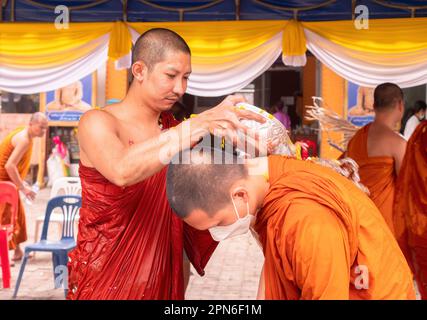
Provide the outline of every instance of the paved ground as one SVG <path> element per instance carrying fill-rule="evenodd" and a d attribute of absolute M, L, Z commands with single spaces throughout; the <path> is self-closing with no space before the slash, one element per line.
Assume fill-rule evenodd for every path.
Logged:
<path fill-rule="evenodd" d="M 217 300 L 222 299 L 256 299 L 260 271 L 263 261 L 263 256 L 258 246 L 250 234 L 222 242 L 215 252 L 206 268 L 206 275 L 202 277 L 198 276 L 196 270 L 192 271 L 186 295 L 187 299 Z M 54 289 L 52 263 L 50 254 L 38 253 L 36 257 L 30 260 L 27 264 L 18 295 L 18 299 L 36 299 L 53 300 L 64 299 L 64 292 L 60 289 Z M 27 223 L 28 241 L 22 245 L 34 243 L 35 221 L 38 216 L 43 215 L 50 190 L 42 189 L 39 193 L 37 199 L 31 206 L 25 205 L 27 210 Z M 11 289 L 3 289 L 0 282 L 0 300 L 11 299 L 19 269 L 21 263 L 16 263 L 12 269 Z M 58 231 L 55 226 L 51 229 L 53 238 L 58 236 Z"/>

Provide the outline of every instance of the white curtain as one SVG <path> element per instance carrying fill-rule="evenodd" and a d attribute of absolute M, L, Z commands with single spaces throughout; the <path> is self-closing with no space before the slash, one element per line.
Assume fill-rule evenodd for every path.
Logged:
<path fill-rule="evenodd" d="M 305 33 L 307 41 L 307 47 L 322 63 L 342 77 L 361 86 L 374 87 L 383 82 L 392 82 L 397 84 L 402 88 L 420 85 L 427 83 L 427 48 L 414 53 L 408 53 L 404 60 L 401 55 L 397 58 L 392 55 L 388 55 L 357 51 L 345 48 L 330 41 L 305 28 Z"/>
<path fill-rule="evenodd" d="M 105 64 L 108 58 L 109 33 L 95 40 L 100 44 L 88 55 L 75 61 L 56 67 L 41 69 L 21 68 L 0 66 L 0 89 L 5 91 L 23 94 L 29 94 L 54 90 L 65 86 L 79 80 L 92 73 L 104 64 Z"/>
<path fill-rule="evenodd" d="M 305 28 L 304 32 L 306 37 L 307 48 L 324 64 L 345 79 L 363 86 L 373 87 L 383 82 L 394 82 L 403 87 L 409 87 L 427 83 L 427 49 L 397 55 L 368 52 L 363 52 L 341 46 Z M 220 62 L 214 57 L 205 58 L 194 56 L 192 60 L 192 73 L 189 80 L 187 92 L 194 95 L 203 96 L 218 96 L 230 94 L 243 88 L 264 72 L 280 57 L 282 50 L 282 32 L 279 32 L 269 40 L 250 50 L 228 56 Z M 62 87 L 78 80 L 90 74 L 106 63 L 108 56 L 108 49 L 110 32 L 89 43 L 94 49 L 84 57 L 69 63 L 60 66 L 40 68 L 29 68 L 10 66 L 0 66 L 0 90 L 24 94 L 49 91 Z M 285 63 L 293 65 L 305 65 L 304 56 L 283 57 Z M 130 66 L 130 53 L 115 62 L 118 68 L 126 68 Z M 128 26 L 133 42 L 140 34 Z"/>
<path fill-rule="evenodd" d="M 195 59 L 192 62 L 192 73 L 189 79 L 187 93 L 199 96 L 220 96 L 233 93 L 243 88 L 264 72 L 277 60 L 281 53 L 282 49 L 282 31 L 268 41 L 250 51 L 235 55 L 229 57 L 226 63 L 219 64 L 215 62 L 215 58 Z M 132 39 L 134 43 L 139 35 L 136 31 L 130 28 Z"/>

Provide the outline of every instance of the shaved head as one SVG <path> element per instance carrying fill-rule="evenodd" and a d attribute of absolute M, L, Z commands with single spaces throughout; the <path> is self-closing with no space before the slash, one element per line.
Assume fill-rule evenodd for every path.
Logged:
<path fill-rule="evenodd" d="M 45 134 L 48 127 L 48 121 L 44 113 L 40 112 L 37 112 L 33 114 L 32 115 L 29 122 L 28 129 L 31 137 L 41 137 Z"/>
<path fill-rule="evenodd" d="M 397 85 L 393 83 L 384 83 L 379 85 L 375 88 L 374 95 L 374 111 L 384 111 L 392 109 L 400 102 L 403 101 L 403 92 L 401 88 Z"/>
<path fill-rule="evenodd" d="M 47 118 L 45 114 L 41 112 L 37 112 L 33 114 L 32 115 L 30 119 L 30 123 L 34 123 L 47 122 Z"/>
<path fill-rule="evenodd" d="M 147 31 L 138 38 L 132 50 L 132 64 L 138 61 L 142 60 L 150 72 L 155 64 L 164 60 L 166 54 L 171 51 L 174 52 L 182 52 L 191 55 L 190 48 L 182 37 L 176 33 L 168 29 L 160 28 L 155 28 Z"/>
<path fill-rule="evenodd" d="M 172 208 L 179 217 L 184 218 L 192 211 L 196 209 L 200 209 L 213 216 L 219 210 L 230 204 L 230 189 L 235 182 L 240 179 L 244 179 L 248 176 L 248 172 L 244 164 L 240 163 L 235 155 L 227 154 L 223 150 L 213 149 L 209 152 L 205 152 L 196 154 L 190 150 L 183 151 L 176 156 L 176 159 L 181 159 L 181 162 L 173 160 L 168 168 L 167 177 L 167 197 Z M 229 161 L 225 161 L 226 157 L 231 157 L 233 161 Z"/>

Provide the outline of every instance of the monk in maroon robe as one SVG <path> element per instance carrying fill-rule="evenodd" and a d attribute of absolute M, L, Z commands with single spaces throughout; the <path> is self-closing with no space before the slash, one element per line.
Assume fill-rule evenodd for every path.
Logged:
<path fill-rule="evenodd" d="M 214 133 L 234 138 L 238 129 L 247 130 L 239 121 L 239 117 L 264 122 L 261 116 L 233 107 L 244 99 L 240 96 L 230 96 L 217 106 L 180 124 L 167 112 L 185 92 L 188 78 L 191 72 L 190 49 L 180 36 L 168 29 L 152 29 L 143 34 L 136 42 L 132 54 L 132 82 L 126 97 L 118 104 L 108 106 L 101 110 L 93 110 L 86 112 L 80 121 L 78 133 L 80 148 L 80 174 L 82 185 L 82 199 L 77 246 L 69 255 L 69 286 L 68 299 L 184 299 L 183 276 L 183 248 L 199 274 L 203 275 L 203 269 L 217 244 L 208 233 L 195 230 L 181 222 L 173 213 L 167 201 L 165 176 L 166 166 L 175 154 L 189 145 L 195 145 L 204 134 Z"/>

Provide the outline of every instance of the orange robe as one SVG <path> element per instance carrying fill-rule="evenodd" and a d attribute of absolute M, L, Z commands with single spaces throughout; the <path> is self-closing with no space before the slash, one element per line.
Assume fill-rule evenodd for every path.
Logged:
<path fill-rule="evenodd" d="M 264 201 L 262 210 L 258 212 L 255 227 L 262 245 L 265 258 L 265 299 L 415 299 L 415 293 L 410 269 L 393 235 L 373 202 L 349 180 L 328 168 L 310 162 L 279 156 L 269 156 L 269 165 L 270 189 Z"/>
<path fill-rule="evenodd" d="M 396 196 L 394 212 L 396 235 L 398 241 L 402 249 L 411 265 L 415 275 L 420 293 L 423 299 L 427 300 L 427 120 L 419 124 L 408 142 L 405 155 L 397 181 L 396 188 Z"/>
<path fill-rule="evenodd" d="M 357 132 L 349 142 L 347 150 L 347 156 L 355 160 L 359 166 L 359 171 L 361 182 L 370 190 L 370 197 L 379 209 L 387 224 L 394 234 L 393 213 L 394 195 L 396 175 L 393 157 L 384 156 L 368 157 L 367 148 L 368 130 L 369 132 L 370 123 L 359 130 Z"/>
<path fill-rule="evenodd" d="M 18 133 L 25 129 L 25 127 L 21 127 L 16 129 L 7 135 L 0 145 L 0 181 L 11 181 L 7 172 L 5 166 L 14 148 L 11 142 L 12 138 Z M 19 200 L 17 218 L 14 230 L 14 234 L 12 240 L 9 244 L 9 249 L 15 249 L 17 244 L 27 241 L 26 225 L 26 221 L 24 207 L 20 199 Z M 30 146 L 20 161 L 17 166 L 21 179 L 25 178 L 31 165 L 32 142 Z M 0 214 L 1 224 L 6 224 L 10 223 L 11 215 L 9 205 L 4 204 L 0 204 Z"/>
<path fill-rule="evenodd" d="M 79 231 L 76 248 L 69 255 L 69 293 L 66 299 L 87 300 L 154 300 L 184 299 L 183 249 L 199 274 L 204 275 L 203 269 L 218 243 L 213 240 L 208 231 L 199 231 L 187 225 L 172 211 L 166 196 L 166 167 L 159 172 L 141 182 L 122 188 L 111 183 L 94 168 L 86 167 L 80 164 L 79 172 L 82 185 L 82 207 L 80 211 Z M 162 123 L 166 129 L 176 124 L 168 114 L 162 114 Z"/>

